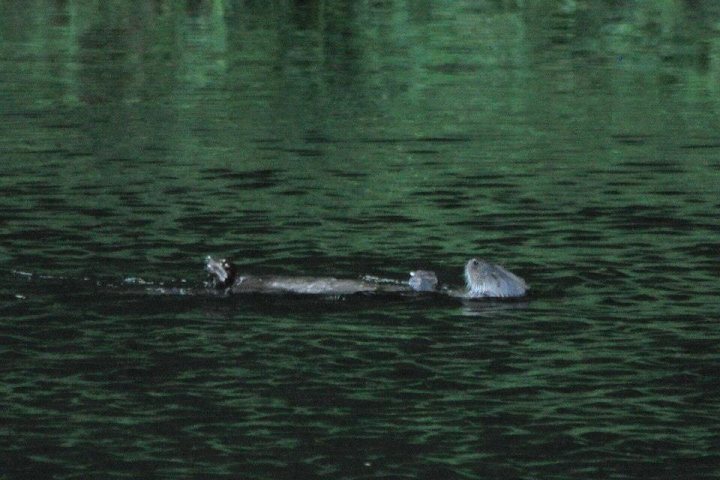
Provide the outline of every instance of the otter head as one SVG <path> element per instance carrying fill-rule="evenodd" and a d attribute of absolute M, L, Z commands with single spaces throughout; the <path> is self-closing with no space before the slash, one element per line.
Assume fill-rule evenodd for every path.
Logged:
<path fill-rule="evenodd" d="M 206 260 L 205 270 L 214 276 L 215 282 L 217 287 L 223 289 L 232 286 L 235 280 L 237 273 L 235 265 L 230 261 L 226 259 L 216 260 L 208 256 Z"/>
<path fill-rule="evenodd" d="M 428 291 L 435 291 L 438 281 L 438 279 L 433 271 L 418 270 L 416 271 L 410 272 L 410 277 L 408 284 L 413 290 L 421 292 Z"/>
<path fill-rule="evenodd" d="M 465 266 L 465 277 L 468 293 L 472 296 L 483 296 L 488 288 L 487 284 L 488 280 L 491 280 L 492 269 L 492 265 L 484 260 L 475 258 L 468 260 Z"/>
<path fill-rule="evenodd" d="M 465 270 L 465 278 L 469 297 L 520 297 L 525 295 L 528 287 L 523 279 L 506 270 L 501 265 L 496 265 L 480 259 L 473 258 L 466 263 Z"/>

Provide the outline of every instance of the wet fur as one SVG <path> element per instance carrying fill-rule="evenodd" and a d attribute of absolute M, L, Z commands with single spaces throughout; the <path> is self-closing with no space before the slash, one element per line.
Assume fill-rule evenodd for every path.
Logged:
<path fill-rule="evenodd" d="M 521 297 L 526 294 L 528 287 L 523 279 L 505 269 L 501 265 L 492 264 L 483 260 L 472 259 L 467 262 L 464 273 L 466 282 L 467 292 L 467 296 L 471 298 L 478 298 L 493 297 L 497 298 L 516 297 Z"/>

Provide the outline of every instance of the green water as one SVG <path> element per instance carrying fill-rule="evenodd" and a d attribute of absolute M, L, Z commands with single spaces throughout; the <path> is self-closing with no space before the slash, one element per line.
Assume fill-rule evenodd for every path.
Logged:
<path fill-rule="evenodd" d="M 543 478 L 715 478 L 720 475 L 718 276 L 720 183 L 720 8 L 714 1 L 360 1 L 248 1 L 0 1 L 0 474 L 0 478 Z M 524 302 L 467 302 L 431 297 L 377 298 L 224 297 L 204 292 L 202 259 L 207 255 L 232 257 L 247 273 L 404 278 L 411 269 L 433 269 L 444 284 L 460 287 L 463 262 L 476 255 L 501 263 L 527 280 L 532 295 Z"/>

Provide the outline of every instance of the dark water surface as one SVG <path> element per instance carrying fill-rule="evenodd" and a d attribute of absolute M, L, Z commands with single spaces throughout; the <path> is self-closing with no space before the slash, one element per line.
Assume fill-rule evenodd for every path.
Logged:
<path fill-rule="evenodd" d="M 105 2 L 0 0 L 0 478 L 250 478 L 476 478 L 571 479 L 594 478 L 719 478 L 720 467 L 720 8 L 716 2 L 428 1 L 271 1 Z M 203 293 L 202 259 L 206 254 L 232 256 L 247 272 L 358 277 L 367 273 L 400 279 L 414 268 L 435 269 L 442 282 L 460 286 L 462 264 L 473 255 L 489 258 L 524 276 L 533 289 L 529 302 L 468 302 L 436 298 L 229 298 Z"/>

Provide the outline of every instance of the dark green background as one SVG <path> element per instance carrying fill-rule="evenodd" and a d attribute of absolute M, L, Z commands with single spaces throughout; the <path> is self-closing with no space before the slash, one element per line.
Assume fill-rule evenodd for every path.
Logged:
<path fill-rule="evenodd" d="M 713 478 L 720 475 L 720 328 L 718 324 L 720 145 L 720 4 L 714 1 L 246 1 L 0 1 L 0 478 L 9 478 L 573 478 Z M 533 289 L 528 303 L 488 303 L 420 298 L 372 299 L 223 298 L 203 293 L 202 257 L 230 255 L 248 272 L 403 278 L 414 268 L 434 269 L 445 284 L 460 285 L 462 264 L 473 255 L 492 259 L 524 277 Z M 201 295 L 156 295 L 159 286 L 188 289 Z"/>

